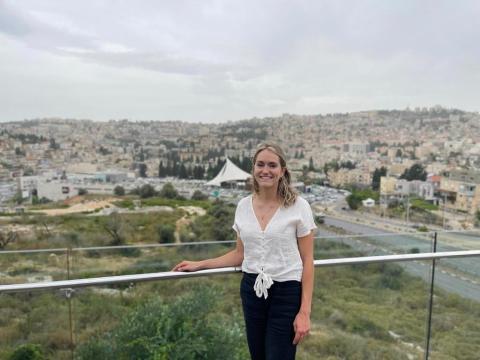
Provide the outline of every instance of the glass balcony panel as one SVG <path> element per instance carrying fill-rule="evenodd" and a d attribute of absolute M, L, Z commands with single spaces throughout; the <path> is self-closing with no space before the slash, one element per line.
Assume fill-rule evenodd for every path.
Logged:
<path fill-rule="evenodd" d="M 315 258 L 337 258 L 363 256 L 390 255 L 395 254 L 418 253 L 431 252 L 433 244 L 433 233 L 413 233 L 411 234 L 382 234 L 330 236 L 326 235 L 317 235 L 315 242 Z"/>
<path fill-rule="evenodd" d="M 40 291 L 20 293 L 0 293 L 0 359 L 10 359 L 15 353 L 15 359 L 41 358 L 27 356 L 35 352 L 41 353 L 45 359 L 72 359 L 69 313 L 69 304 L 64 291 Z"/>
<path fill-rule="evenodd" d="M 112 248 L 74 249 L 72 252 L 72 261 L 71 274 L 72 278 L 85 278 L 107 276 L 157 272 L 168 271 L 172 269 L 174 265 L 184 259 L 198 260 L 221 255 L 234 248 L 235 244 L 229 243 L 208 244 L 202 245 L 193 243 L 192 245 L 168 246 L 122 247 Z"/>
<path fill-rule="evenodd" d="M 133 358 L 148 359 L 247 359 L 248 355 L 239 290 L 241 274 L 158 281 L 115 286 L 91 287 L 77 290 L 74 297 L 75 321 L 76 359 L 86 359 L 98 358 L 107 359 L 129 359 Z"/>
<path fill-rule="evenodd" d="M 8 284 L 34 282 L 40 282 L 56 280 L 64 280 L 68 278 L 67 261 L 66 251 L 61 251 L 53 250 L 51 251 L 43 251 L 39 252 L 33 251 L 0 251 L 0 284 Z"/>
<path fill-rule="evenodd" d="M 451 232 L 439 232 L 437 235 L 437 252 L 461 251 L 468 250 L 480 250 L 480 231 Z M 451 274 L 454 276 L 472 278 L 478 278 L 480 275 L 480 261 L 474 257 L 461 259 L 454 258 L 448 259 L 442 259 L 442 261 L 437 264 L 441 274 Z"/>
<path fill-rule="evenodd" d="M 480 263 L 480 257 L 445 259 L 436 260 L 435 287 L 432 317 L 431 346 L 431 359 L 478 359 L 480 352 L 480 276 L 471 272 L 464 272 L 457 269 L 467 269 L 473 262 Z"/>

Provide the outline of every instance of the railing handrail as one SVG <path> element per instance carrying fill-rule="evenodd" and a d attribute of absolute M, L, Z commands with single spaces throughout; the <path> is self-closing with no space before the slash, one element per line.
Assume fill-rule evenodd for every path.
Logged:
<path fill-rule="evenodd" d="M 26 249 L 22 250 L 0 250 L 0 255 L 5 254 L 35 253 L 52 252 L 65 252 L 69 250 L 73 252 L 79 251 L 110 250 L 132 248 L 153 248 L 202 245 L 224 244 L 235 243 L 237 240 L 209 240 L 209 241 L 170 243 L 133 244 L 129 245 L 111 246 L 102 246 L 63 248 Z M 471 234 L 472 230 L 445 230 L 443 231 L 413 232 L 394 232 L 370 234 L 333 235 L 315 236 L 315 239 L 336 239 L 359 238 L 373 237 L 392 236 L 412 236 L 425 237 L 437 233 L 448 233 Z"/>
<path fill-rule="evenodd" d="M 191 272 L 161 272 L 141 274 L 125 275 L 93 278 L 44 282 L 0 285 L 0 293 L 20 292 L 29 291 L 78 288 L 90 286 L 108 285 L 126 283 L 133 283 L 147 281 L 172 279 L 225 274 L 237 273 L 241 271 L 240 267 L 225 267 Z M 448 258 L 471 257 L 480 256 L 480 250 L 470 250 L 466 251 L 459 251 L 428 253 L 407 254 L 357 257 L 330 259 L 314 260 L 315 267 L 322 267 L 344 265 L 367 264 L 406 261 L 431 260 L 436 259 Z"/>

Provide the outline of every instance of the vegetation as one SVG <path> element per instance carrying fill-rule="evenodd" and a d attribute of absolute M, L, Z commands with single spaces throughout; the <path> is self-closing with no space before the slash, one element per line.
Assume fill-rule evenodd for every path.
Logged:
<path fill-rule="evenodd" d="M 351 194 L 345 198 L 351 210 L 356 210 L 362 205 L 362 201 L 367 199 L 370 198 L 376 201 L 378 201 L 379 197 L 379 193 L 370 189 L 362 189 L 352 188 L 351 190 Z"/>
<path fill-rule="evenodd" d="M 9 360 L 44 360 L 43 352 L 40 345 L 32 344 L 27 344 L 25 345 L 21 345 L 13 352 L 9 358 Z"/>
<path fill-rule="evenodd" d="M 208 200 L 208 195 L 203 193 L 203 192 L 199 190 L 195 190 L 195 191 L 192 195 L 191 199 L 194 200 Z"/>
<path fill-rule="evenodd" d="M 18 235 L 17 233 L 13 231 L 10 231 L 6 232 L 0 231 L 0 250 L 4 249 L 8 244 L 12 243 L 17 239 Z"/>
<path fill-rule="evenodd" d="M 152 299 L 134 308 L 120 324 L 111 331 L 80 346 L 77 355 L 79 359 L 90 359 L 99 357 L 103 359 L 214 359 L 244 359 L 248 357 L 245 347 L 244 333 L 241 320 L 238 316 L 233 318 L 218 313 L 217 308 L 221 295 L 217 289 L 196 286 L 194 291 L 185 294 L 170 303 L 166 303 L 160 299 Z"/>
<path fill-rule="evenodd" d="M 85 289 L 74 296 L 75 354 L 76 359 L 100 358 L 105 359 L 248 359 L 238 289 L 239 275 L 212 277 L 138 284 L 132 287 L 114 286 L 103 289 Z M 419 358 L 423 354 L 415 348 L 424 346 L 426 306 L 428 298 L 428 285 L 419 278 L 410 276 L 401 266 L 392 263 L 320 268 L 316 270 L 314 300 L 312 315 L 312 333 L 298 349 L 300 359 L 376 359 L 398 359 Z M 49 358 L 68 359 L 70 354 L 67 301 L 53 293 L 7 294 L 0 297 L 0 306 L 3 315 L 0 321 L 0 358 L 8 358 L 17 351 L 16 342 L 20 339 L 26 344 L 39 344 L 38 349 Z M 436 290 L 433 322 L 432 358 L 476 358 L 480 344 L 480 325 L 476 320 L 480 314 L 480 304 Z M 175 249 L 136 258 L 150 271 L 157 271 L 154 265 L 168 259 L 174 262 L 183 257 L 201 258 L 219 253 L 199 246 L 197 250 Z M 316 245 L 316 258 L 328 257 L 340 251 L 343 256 L 352 249 L 337 241 L 320 240 Z M 110 261 L 122 262 L 120 254 L 112 255 Z M 362 255 L 352 251 L 351 256 Z M 91 260 L 100 262 L 103 257 Z"/>
<path fill-rule="evenodd" d="M 201 217 L 197 217 L 190 225 L 189 229 L 195 234 L 197 239 L 202 240 L 234 240 L 236 237 L 235 232 L 232 228 L 235 210 L 235 206 L 216 200 L 213 204 L 207 211 L 206 215 Z"/>
<path fill-rule="evenodd" d="M 175 240 L 175 234 L 174 236 L 175 229 L 172 225 L 166 224 L 164 225 L 159 225 L 157 228 L 158 234 L 158 238 L 160 243 L 173 243 Z"/>
<path fill-rule="evenodd" d="M 122 186 L 116 185 L 118 186 L 115 186 L 114 190 L 114 194 L 117 196 L 124 196 L 125 194 L 125 190 Z"/>
<path fill-rule="evenodd" d="M 159 194 L 160 197 L 168 199 L 175 199 L 179 198 L 179 195 L 177 191 L 174 186 L 170 183 L 166 183 L 161 190 Z"/>
<path fill-rule="evenodd" d="M 410 205 L 412 209 L 424 210 L 433 211 L 438 210 L 438 205 L 433 204 L 422 199 L 418 198 L 412 198 L 414 199 L 410 199 Z"/>
<path fill-rule="evenodd" d="M 422 165 L 417 163 L 413 165 L 409 168 L 404 171 L 404 172 L 400 177 L 401 179 L 405 179 L 409 181 L 416 180 L 418 180 L 425 181 L 427 177 L 427 173 L 425 169 Z"/>
<path fill-rule="evenodd" d="M 238 290 L 239 275 L 139 283 L 133 286 L 115 286 L 81 289 L 72 297 L 75 359 L 244 359 L 248 357 Z M 401 266 L 394 263 L 316 268 L 314 304 L 312 312 L 312 333 L 298 349 L 298 359 L 404 359 L 421 357 L 424 344 L 428 286 L 420 277 L 413 277 Z M 138 200 L 141 206 L 170 205 L 174 211 L 136 214 L 115 214 L 108 216 L 69 215 L 52 217 L 42 216 L 27 216 L 15 218 L 11 222 L 32 230 L 31 239 L 22 234 L 12 245 L 16 248 L 104 245 L 115 242 L 128 244 L 172 241 L 177 222 L 187 217 L 190 223 L 185 223 L 184 230 L 200 240 L 231 240 L 236 235 L 231 228 L 235 207 L 227 203 L 152 197 Z M 69 333 L 68 302 L 60 292 L 0 294 L 0 359 L 70 359 L 72 346 Z M 166 271 L 183 258 L 196 260 L 221 254 L 226 251 L 225 244 L 142 249 L 132 253 L 115 250 L 85 250 L 72 253 L 70 273 L 71 278 Z M 480 350 L 480 304 L 440 290 L 436 290 L 433 319 L 432 358 L 476 358 Z M 29 276 L 51 276 L 54 280 L 66 278 L 64 254 L 52 252 L 36 256 L 16 254 L 0 257 L 2 276 L 8 276 L 9 281 L 23 282 Z M 315 241 L 315 259 L 363 255 L 341 241 L 324 239 Z M 185 205 L 199 206 L 207 210 L 206 215 L 189 217 L 179 207 Z M 375 198 L 375 193 L 352 188 L 352 194 Z M 125 207 L 133 206 L 134 197 L 125 197 L 122 201 Z M 411 248 L 410 252 L 418 252 L 419 248 Z"/>
<path fill-rule="evenodd" d="M 382 166 L 380 169 L 375 168 L 372 178 L 372 189 L 376 191 L 378 191 L 380 188 L 381 177 L 384 176 L 386 176 L 387 172 L 387 168 Z"/>

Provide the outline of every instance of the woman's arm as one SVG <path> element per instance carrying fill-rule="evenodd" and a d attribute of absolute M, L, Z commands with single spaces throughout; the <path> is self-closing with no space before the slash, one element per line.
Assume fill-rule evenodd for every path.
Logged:
<path fill-rule="evenodd" d="M 298 238 L 298 245 L 301 258 L 303 263 L 302 284 L 301 304 L 300 309 L 295 319 L 294 324 L 295 336 L 293 342 L 295 344 L 299 343 L 308 333 L 310 329 L 310 318 L 312 301 L 314 278 L 313 244 L 314 242 L 312 231 L 308 236 Z"/>
<path fill-rule="evenodd" d="M 239 236 L 237 235 L 236 245 L 235 249 L 221 256 L 215 258 L 207 259 L 199 261 L 189 261 L 185 260 L 176 265 L 171 271 L 195 271 L 205 269 L 225 267 L 234 266 L 238 266 L 242 264 L 243 259 L 244 255 L 244 251 L 243 244 Z"/>

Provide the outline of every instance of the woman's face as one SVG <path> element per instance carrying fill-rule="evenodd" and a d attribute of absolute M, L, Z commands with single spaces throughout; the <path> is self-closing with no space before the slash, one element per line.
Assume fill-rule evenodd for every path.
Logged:
<path fill-rule="evenodd" d="M 279 180 L 283 175 L 285 170 L 281 167 L 280 160 L 279 156 L 270 150 L 266 149 L 258 153 L 254 166 L 254 176 L 260 188 L 264 188 L 277 187 Z"/>

